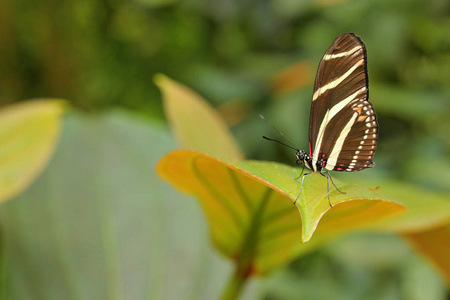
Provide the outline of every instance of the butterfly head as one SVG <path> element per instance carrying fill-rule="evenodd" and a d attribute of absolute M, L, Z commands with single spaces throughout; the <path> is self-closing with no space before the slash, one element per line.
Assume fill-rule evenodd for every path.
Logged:
<path fill-rule="evenodd" d="M 308 156 L 304 150 L 297 150 L 296 154 L 295 154 L 297 159 L 296 162 L 297 165 L 301 165 L 301 164 L 305 163 L 305 159 L 306 161 Z"/>
<path fill-rule="evenodd" d="M 301 165 L 303 164 L 308 168 L 312 170 L 313 170 L 312 162 L 312 158 L 303 150 L 297 150 L 295 154 L 297 159 L 296 162 L 297 165 Z"/>

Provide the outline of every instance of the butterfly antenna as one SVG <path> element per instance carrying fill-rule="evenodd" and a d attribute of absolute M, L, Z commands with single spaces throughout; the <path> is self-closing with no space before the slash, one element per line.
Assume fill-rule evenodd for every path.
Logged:
<path fill-rule="evenodd" d="M 273 141 L 285 146 L 294 150 L 298 151 L 298 149 L 282 142 L 271 138 L 265 137 L 267 136 L 263 136 L 261 137 L 267 140 L 272 141 Z"/>
<path fill-rule="evenodd" d="M 279 143 L 292 149 L 299 151 L 299 149 L 279 130 L 269 121 L 260 114 L 259 116 L 265 121 L 274 129 L 284 138 L 291 144 L 291 146 L 281 142 L 277 140 L 276 140 L 263 136 L 263 138 L 270 141 L 274 141 Z"/>

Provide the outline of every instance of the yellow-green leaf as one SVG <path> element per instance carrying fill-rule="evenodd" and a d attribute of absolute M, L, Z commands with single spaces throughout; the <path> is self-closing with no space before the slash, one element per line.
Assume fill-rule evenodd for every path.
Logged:
<path fill-rule="evenodd" d="M 227 164 L 205 154 L 188 150 L 177 150 L 171 152 L 161 159 L 157 166 L 157 171 L 160 176 L 171 183 L 180 190 L 194 196 L 199 200 L 208 222 L 212 241 L 215 247 L 224 255 L 234 260 L 241 265 L 246 265 L 253 274 L 265 274 L 277 266 L 294 258 L 296 246 L 300 245 L 301 231 L 301 220 L 295 207 L 286 196 L 273 190 L 254 178 L 249 174 L 231 165 Z"/>
<path fill-rule="evenodd" d="M 379 182 L 380 190 L 394 198 L 405 205 L 408 209 L 406 213 L 372 224 L 369 229 L 400 233 L 423 255 L 429 258 L 438 270 L 440 270 L 450 286 L 450 258 L 449 254 L 450 244 L 450 201 L 449 203 L 450 195 L 447 193 L 439 193 L 433 190 L 418 187 L 415 185 L 393 181 L 387 182 Z"/>
<path fill-rule="evenodd" d="M 301 197 L 298 204 L 301 215 L 293 204 L 300 183 L 295 178 L 298 174 L 298 170 L 281 164 L 246 161 L 239 162 L 237 166 L 228 164 L 205 154 L 188 150 L 176 150 L 163 157 L 157 165 L 158 174 L 178 189 L 195 197 L 199 200 L 209 224 L 211 238 L 216 248 L 223 254 L 232 259 L 242 268 L 253 274 L 266 274 L 277 267 L 288 262 L 301 252 L 309 250 L 309 246 L 300 244 L 311 237 L 323 215 L 329 210 L 326 187 L 326 179 L 312 175 L 305 184 L 305 192 L 309 201 Z M 348 230 L 365 226 L 369 223 L 402 211 L 404 207 L 397 203 L 382 200 L 373 196 L 371 189 L 346 186 L 347 195 L 332 193 L 333 200 L 336 205 L 328 214 L 319 228 L 322 228 L 318 241 Z M 317 193 L 314 189 L 321 189 Z"/>
<path fill-rule="evenodd" d="M 243 154 L 230 132 L 226 124 L 214 108 L 210 105 L 196 93 L 190 89 L 176 82 L 162 74 L 158 74 L 155 78 L 155 82 L 161 90 L 163 94 L 163 102 L 165 111 L 170 124 L 180 144 L 185 148 L 202 152 L 227 161 L 235 161 L 243 158 Z"/>
<path fill-rule="evenodd" d="M 390 196 L 398 201 L 407 207 L 407 213 L 376 223 L 371 226 L 372 229 L 402 233 L 407 233 L 418 232 L 445 225 L 450 223 L 450 194 L 438 193 L 436 191 L 424 189 L 411 184 L 402 183 L 397 181 L 377 182 L 380 187 L 378 191 Z"/>
<path fill-rule="evenodd" d="M 305 242 L 310 240 L 314 232 L 318 229 L 317 234 L 331 236 L 350 230 L 364 227 L 375 222 L 404 211 L 405 207 L 398 203 L 388 200 L 372 188 L 354 185 L 345 185 L 335 178 L 334 181 L 340 190 L 346 194 L 339 193 L 330 182 L 330 197 L 333 208 L 330 208 L 328 201 L 327 184 L 327 179 L 316 172 L 307 176 L 304 181 L 303 190 L 298 199 L 296 205 L 302 218 L 302 241 Z M 252 161 L 238 162 L 239 167 L 264 180 L 275 188 L 286 194 L 293 202 L 297 197 L 300 189 L 301 181 L 299 177 L 300 168 L 291 167 L 275 163 Z"/>
<path fill-rule="evenodd" d="M 61 126 L 60 121 L 64 105 L 62 101 L 56 100 L 43 100 L 36 100 L 23 102 L 0 109 L 0 202 L 3 202 L 14 196 L 26 188 L 42 170 L 48 161 L 56 145 L 59 135 Z"/>

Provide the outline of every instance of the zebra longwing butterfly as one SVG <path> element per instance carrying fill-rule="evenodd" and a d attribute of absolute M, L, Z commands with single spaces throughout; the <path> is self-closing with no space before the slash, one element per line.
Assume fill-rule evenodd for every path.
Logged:
<path fill-rule="evenodd" d="M 319 65 L 315 81 L 310 115 L 309 136 L 309 154 L 294 147 L 290 147 L 296 150 L 297 164 L 302 164 L 311 170 L 311 172 L 303 174 L 301 183 L 300 194 L 303 186 L 303 181 L 306 175 L 316 172 L 327 178 L 329 203 L 332 207 L 330 200 L 329 183 L 330 179 L 337 190 L 342 193 L 333 182 L 329 171 L 341 171 L 352 172 L 370 168 L 375 165 L 372 160 L 376 147 L 378 136 L 378 127 L 377 118 L 372 105 L 368 100 L 368 83 L 366 50 L 363 41 L 353 33 L 347 33 L 339 36 L 325 53 Z"/>

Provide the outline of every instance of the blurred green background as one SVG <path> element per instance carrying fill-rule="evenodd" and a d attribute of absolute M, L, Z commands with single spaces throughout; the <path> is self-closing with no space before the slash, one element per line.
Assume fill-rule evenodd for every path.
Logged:
<path fill-rule="evenodd" d="M 259 113 L 265 114 L 301 147 L 306 147 L 309 110 L 313 79 L 318 61 L 336 36 L 345 32 L 356 32 L 367 44 L 371 97 L 380 118 L 380 144 L 376 159 L 382 166 L 378 169 L 401 178 L 415 179 L 417 183 L 445 187 L 449 173 L 448 166 L 449 141 L 447 131 L 450 126 L 448 99 L 450 95 L 450 4 L 443 0 L 421 1 L 294 1 L 290 0 L 270 1 L 139 0 L 131 1 L 40 1 L 35 3 L 2 0 L 0 24 L 0 100 L 2 104 L 42 96 L 69 99 L 74 106 L 89 112 L 97 112 L 119 107 L 138 112 L 152 119 L 163 121 L 160 94 L 152 80 L 154 74 L 160 72 L 193 88 L 218 107 L 225 106 L 229 115 L 236 115 L 232 122 L 233 128 L 250 158 L 275 159 L 274 147 L 256 138 L 272 130 L 255 117 Z M 301 61 L 308 65 L 287 77 L 298 82 L 300 87 L 288 93 L 279 92 L 273 80 L 278 74 Z M 430 180 L 430 173 L 439 174 Z"/>
<path fill-rule="evenodd" d="M 153 82 L 155 73 L 162 73 L 194 89 L 217 107 L 229 124 L 248 158 L 279 161 L 294 165 L 293 152 L 261 139 L 261 135 L 276 136 L 272 129 L 258 117 L 261 112 L 301 149 L 307 146 L 309 111 L 314 77 L 320 58 L 335 38 L 344 32 L 355 32 L 367 44 L 370 98 L 378 115 L 380 127 L 379 147 L 375 156 L 376 168 L 355 174 L 334 175 L 345 181 L 360 180 L 367 178 L 394 178 L 438 191 L 449 192 L 450 178 L 450 2 L 445 0 L 317 1 L 259 0 L 115 0 L 43 1 L 3 0 L 0 4 L 0 104 L 4 105 L 30 98 L 49 97 L 68 99 L 76 109 L 67 118 L 60 147 L 46 172 L 25 194 L 12 202 L 48 201 L 49 195 L 70 202 L 80 198 L 109 199 L 118 195 L 100 193 L 109 186 L 101 175 L 85 193 L 68 201 L 66 196 L 83 190 L 83 168 L 74 177 L 54 175 L 71 173 L 81 144 L 94 151 L 105 161 L 93 160 L 86 168 L 115 163 L 117 158 L 128 157 L 139 170 L 145 149 L 153 153 L 148 168 L 144 172 L 148 182 L 157 180 L 152 169 L 157 159 L 175 146 L 168 136 L 160 93 Z M 267 299 L 296 299 L 302 292 L 305 299 L 446 299 L 448 292 L 436 272 L 397 237 L 376 235 L 354 235 L 299 260 L 258 287 L 251 287 L 248 297 Z M 125 163 L 112 171 L 121 173 L 125 179 L 117 182 L 118 187 L 138 185 L 140 201 L 136 201 L 136 210 L 150 198 L 156 201 L 167 197 L 167 190 L 155 195 Z M 169 290 L 166 279 L 151 271 L 142 286 L 162 284 Z M 90 292 L 75 293 L 84 286 L 80 283 L 67 287 L 74 299 L 89 298 Z M 52 184 L 56 178 L 61 188 L 80 179 L 79 188 L 62 192 Z M 118 149 L 117 145 L 128 137 L 136 142 L 135 149 Z M 21 227 L 16 219 L 8 217 L 3 226 L 12 230 Z M 97 300 L 119 294 L 128 295 L 126 288 L 98 295 Z M 147 298 L 158 299 L 165 292 L 147 292 Z M 116 141 L 110 149 L 102 143 L 108 136 Z M 205 224 L 199 225 L 201 238 L 207 240 Z M 15 298 L 25 298 L 37 290 L 31 289 L 30 294 L 13 293 Z M 170 191 L 175 208 L 180 196 Z M 152 134 L 135 132 L 151 126 Z M 21 210 L 9 202 L 4 209 Z M 95 226 L 108 227 L 108 218 Z M 9 290 L 20 289 L 20 285 L 10 283 Z M 120 273 L 115 280 L 127 279 L 126 274 Z M 183 197 L 185 203 L 196 205 L 193 200 Z M 121 252 L 110 244 L 113 250 L 112 257 Z M 27 248 L 24 236 L 18 245 Z M 171 247 L 154 250 L 161 254 Z M 76 272 L 69 272 L 68 278 L 74 279 Z M 125 226 L 123 234 L 134 231 Z M 155 220 L 154 227 L 165 228 Z M 71 260 L 64 255 L 58 261 Z M 20 269 L 28 275 L 29 267 Z M 121 219 L 114 214 L 114 223 Z M 216 284 L 220 292 L 222 281 Z M 210 272 L 203 270 L 202 277 Z M 129 299 L 144 299 L 138 296 Z"/>

